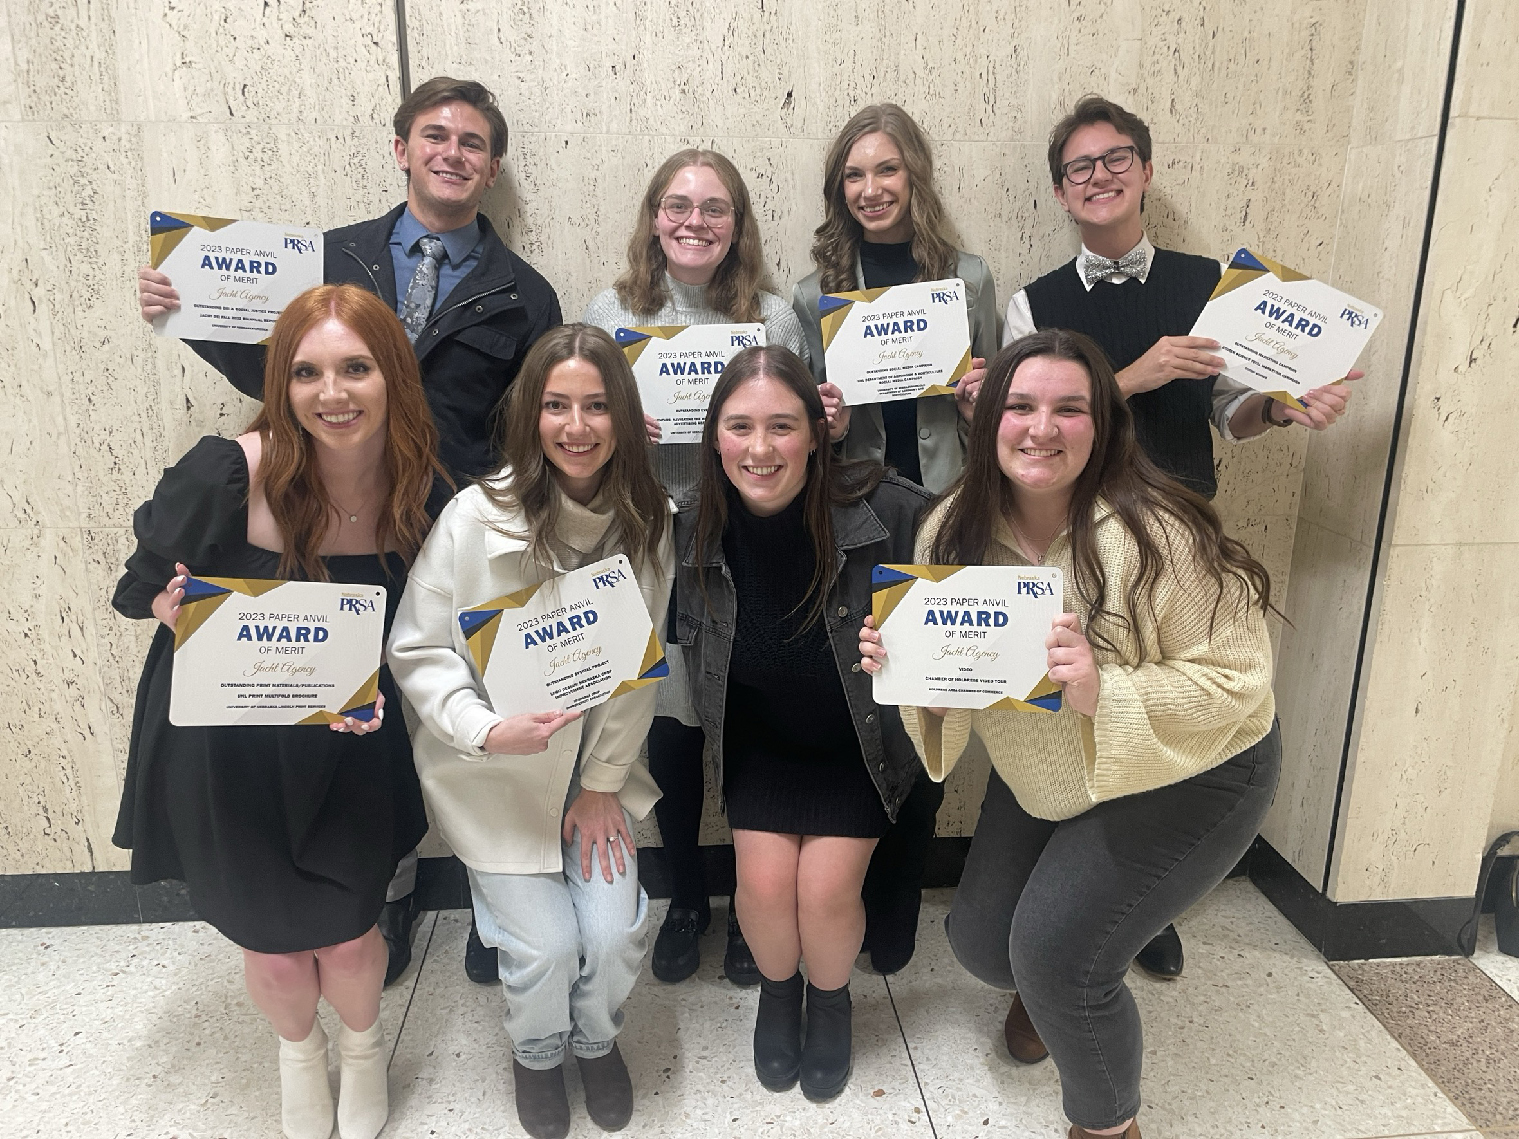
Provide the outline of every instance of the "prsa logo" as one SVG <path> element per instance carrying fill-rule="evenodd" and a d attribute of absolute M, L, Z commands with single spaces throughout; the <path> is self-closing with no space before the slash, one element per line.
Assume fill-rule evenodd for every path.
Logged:
<path fill-rule="evenodd" d="M 1340 318 L 1350 324 L 1352 328 L 1358 329 L 1366 327 L 1371 323 L 1369 316 L 1350 306 L 1346 306 L 1342 310 Z"/>
<path fill-rule="evenodd" d="M 592 582 L 595 589 L 612 588 L 620 581 L 627 580 L 627 574 L 618 567 L 593 576 Z"/>
<path fill-rule="evenodd" d="M 1017 582 L 1015 594 L 1022 596 L 1039 597 L 1054 594 L 1053 586 L 1048 582 L 1037 580 L 1021 580 Z"/>
<path fill-rule="evenodd" d="M 376 611 L 377 607 L 376 601 L 370 598 L 351 595 L 343 595 L 340 599 L 340 613 L 349 612 L 359 615 Z"/>
<path fill-rule="evenodd" d="M 932 303 L 945 305 L 960 302 L 961 298 L 959 291 L 954 289 L 943 289 L 941 290 L 931 290 L 930 295 Z"/>
<path fill-rule="evenodd" d="M 316 243 L 314 239 L 286 234 L 284 238 L 284 248 L 300 253 L 310 253 L 316 251 Z"/>
<path fill-rule="evenodd" d="M 730 335 L 730 346 L 741 349 L 760 345 L 760 340 L 757 334 L 744 332 L 735 332 Z"/>

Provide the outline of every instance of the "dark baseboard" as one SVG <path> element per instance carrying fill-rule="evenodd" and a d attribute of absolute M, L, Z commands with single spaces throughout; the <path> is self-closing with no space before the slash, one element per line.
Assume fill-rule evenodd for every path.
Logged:
<path fill-rule="evenodd" d="M 1460 954 L 1458 931 L 1471 915 L 1472 898 L 1454 898 L 1346 903 L 1332 903 L 1263 839 L 1258 839 L 1231 875 L 1246 875 L 1328 960 Z M 125 871 L 66 874 L 0 875 L 0 928 L 67 926 L 196 920 L 185 886 L 174 881 L 134 886 Z M 469 907 L 469 890 L 463 865 L 453 857 L 420 859 L 416 892 L 423 910 L 462 909 Z M 965 837 L 939 837 L 930 846 L 924 886 L 945 887 L 957 885 L 971 840 Z M 701 847 L 708 887 L 714 897 L 732 893 L 734 882 L 733 847 L 726 845 Z M 640 878 L 650 897 L 669 897 L 670 878 L 663 848 L 651 847 L 640 851 Z M 1508 882 L 1500 867 L 1492 881 Z M 1483 909 L 1491 910 L 1491 896 Z"/>
<path fill-rule="evenodd" d="M 147 923 L 197 920 L 185 886 L 175 881 L 133 886 L 128 871 L 61 874 L 0 875 L 0 928 L 18 928 Z M 470 905 L 466 869 L 455 857 L 420 858 L 416 893 L 423 910 L 464 909 Z M 958 883 L 970 838 L 946 837 L 932 840 L 924 884 L 929 887 L 952 886 Z M 731 845 L 701 847 L 707 883 L 713 896 L 730 895 L 734 888 L 734 853 Z M 640 880 L 651 897 L 662 898 L 670 896 L 670 877 L 663 848 L 649 847 L 639 852 Z"/>
<path fill-rule="evenodd" d="M 1336 903 L 1323 895 L 1264 839 L 1258 837 L 1249 854 L 1249 876 L 1254 884 L 1327 960 L 1462 955 L 1458 932 L 1470 918 L 1475 898 L 1463 897 Z"/>

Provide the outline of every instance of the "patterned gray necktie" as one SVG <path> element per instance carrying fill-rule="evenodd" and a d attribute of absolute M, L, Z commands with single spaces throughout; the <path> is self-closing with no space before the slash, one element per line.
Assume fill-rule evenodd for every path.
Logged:
<path fill-rule="evenodd" d="M 428 234 L 420 238 L 418 243 L 423 251 L 423 258 L 416 270 L 406 291 L 401 318 L 409 339 L 414 343 L 429 320 L 437 296 L 440 264 L 444 255 L 444 245 L 440 237 Z"/>
<path fill-rule="evenodd" d="M 1110 276 L 1119 275 L 1130 277 L 1138 277 L 1145 264 L 1145 255 L 1142 247 L 1137 247 L 1120 259 L 1114 260 L 1088 253 L 1083 265 L 1083 275 L 1085 283 L 1089 288 L 1096 283 Z"/>

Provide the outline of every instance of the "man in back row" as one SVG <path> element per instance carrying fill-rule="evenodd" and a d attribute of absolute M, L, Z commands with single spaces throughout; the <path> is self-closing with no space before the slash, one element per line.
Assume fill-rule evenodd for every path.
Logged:
<path fill-rule="evenodd" d="M 418 87 L 398 108 L 394 120 L 396 162 L 407 179 L 407 200 L 383 216 L 325 233 L 324 280 L 330 284 L 354 284 L 375 293 L 395 309 L 416 350 L 427 400 L 439 432 L 439 457 L 457 483 L 492 472 L 497 465 L 493 435 L 496 410 L 533 342 L 563 320 L 556 292 L 538 272 L 505 246 L 478 205 L 499 174 L 507 140 L 507 125 L 492 93 L 479 82 L 437 76 Z M 379 924 L 389 951 L 386 985 L 395 980 L 410 962 L 417 858 L 413 851 L 398 866 Z M 185 341 L 245 395 L 258 400 L 263 394 L 265 349 L 262 345 Z M 179 307 L 179 296 L 166 275 L 144 266 L 138 274 L 140 308 L 146 321 Z M 487 984 L 497 979 L 495 951 L 481 944 L 473 924 L 466 950 L 466 970 L 472 980 Z"/>

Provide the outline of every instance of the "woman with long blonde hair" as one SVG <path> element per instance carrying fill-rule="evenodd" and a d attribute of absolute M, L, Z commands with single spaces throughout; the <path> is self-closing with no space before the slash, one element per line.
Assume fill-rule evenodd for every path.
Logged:
<path fill-rule="evenodd" d="M 335 1114 L 341 1139 L 372 1139 L 387 1119 L 386 1050 L 377 1013 L 388 953 L 376 925 L 397 860 L 419 842 L 427 826 L 408 739 L 385 667 L 372 717 L 322 727 L 176 727 L 168 719 L 175 628 L 189 575 L 344 582 L 385 588 L 387 629 L 411 561 L 450 493 L 435 457 L 436 439 L 413 352 L 398 318 L 382 301 L 357 287 L 323 285 L 296 297 L 277 320 L 267 355 L 263 407 L 247 432 L 232 440 L 208 435 L 167 472 L 133 519 L 137 542 L 112 603 L 126 617 L 159 621 L 138 688 L 124 791 L 114 841 L 132 851 L 132 880 L 140 884 L 167 878 L 185 881 L 197 914 L 242 948 L 248 993 L 278 1033 L 283 1127 L 289 1139 L 326 1139 L 335 1121 L 324 1030 L 315 1013 L 325 997 L 338 1016 L 341 1085 Z"/>

